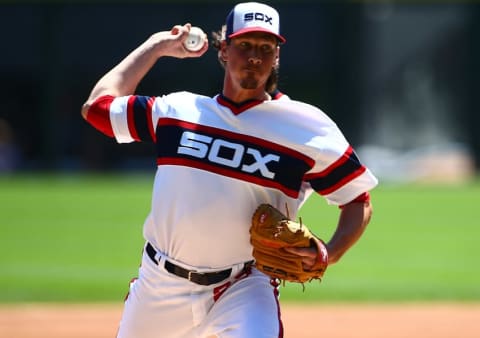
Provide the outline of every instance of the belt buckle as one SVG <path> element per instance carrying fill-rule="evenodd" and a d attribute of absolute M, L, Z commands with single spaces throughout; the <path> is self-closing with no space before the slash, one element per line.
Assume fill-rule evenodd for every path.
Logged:
<path fill-rule="evenodd" d="M 192 281 L 192 274 L 196 272 L 192 270 L 189 270 L 188 273 L 188 280 L 191 281 Z"/>

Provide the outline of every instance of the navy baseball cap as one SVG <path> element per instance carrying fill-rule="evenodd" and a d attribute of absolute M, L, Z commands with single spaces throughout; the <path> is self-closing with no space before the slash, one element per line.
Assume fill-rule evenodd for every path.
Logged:
<path fill-rule="evenodd" d="M 267 5 L 255 2 L 247 2 L 238 4 L 231 10 L 226 19 L 226 31 L 225 38 L 228 40 L 237 36 L 250 32 L 262 32 L 269 33 L 275 36 L 281 43 L 285 43 L 286 39 L 280 35 L 280 20 L 278 12 L 273 8 Z"/>

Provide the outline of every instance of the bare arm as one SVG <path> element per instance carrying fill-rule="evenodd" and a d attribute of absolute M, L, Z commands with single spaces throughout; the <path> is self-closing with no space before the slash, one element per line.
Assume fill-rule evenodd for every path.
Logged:
<path fill-rule="evenodd" d="M 372 206 L 370 202 L 359 202 L 355 203 L 351 203 L 344 206 L 341 212 L 336 230 L 329 242 L 326 244 L 329 257 L 329 264 L 335 263 L 343 256 L 345 252 L 357 242 L 363 233 L 371 218 L 372 212 Z"/>
<path fill-rule="evenodd" d="M 117 65 L 102 77 L 96 84 L 92 90 L 89 97 L 82 107 L 81 114 L 86 119 L 88 110 L 93 102 L 98 98 L 104 95 L 121 96 L 130 95 L 134 93 L 139 83 L 153 66 L 159 58 L 167 56 L 179 58 L 194 57 L 198 57 L 204 54 L 208 48 L 208 40 L 205 44 L 202 49 L 196 52 L 188 51 L 183 45 L 183 41 L 187 38 L 191 25 L 187 23 L 183 26 L 177 25 L 170 30 L 156 33 L 151 36 L 143 43 L 133 51 Z"/>
<path fill-rule="evenodd" d="M 337 227 L 331 239 L 326 245 L 328 253 L 328 263 L 331 264 L 338 262 L 341 257 L 359 240 L 370 220 L 372 213 L 372 206 L 370 202 L 355 202 L 346 205 L 342 208 Z M 318 252 L 314 246 L 309 248 L 286 248 L 287 251 L 303 256 L 302 260 L 303 260 L 304 269 L 308 270 L 313 267 L 317 259 Z"/>

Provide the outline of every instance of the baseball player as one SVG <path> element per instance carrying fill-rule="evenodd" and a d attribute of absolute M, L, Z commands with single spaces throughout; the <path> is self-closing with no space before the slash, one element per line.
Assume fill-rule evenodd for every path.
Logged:
<path fill-rule="evenodd" d="M 194 52 L 187 50 L 183 44 L 192 26 L 187 23 L 152 35 L 97 82 L 82 109 L 82 116 L 98 130 L 122 143 L 135 142 L 153 142 L 156 147 L 156 170 L 150 212 L 144 223 L 145 244 L 138 278 L 130 286 L 118 332 L 120 338 L 210 337 L 255 338 L 284 336 L 280 314 L 278 282 L 255 268 L 249 234 L 252 215 L 259 203 L 267 203 L 283 210 L 287 206 L 291 217 L 295 218 L 299 209 L 312 193 L 320 193 L 330 204 L 341 206 L 337 229 L 324 247 L 328 252 L 328 264 L 334 264 L 359 239 L 369 221 L 372 211 L 369 192 L 377 183 L 376 177 L 361 162 L 337 126 L 327 115 L 317 108 L 281 95 L 274 95 L 278 73 L 280 46 L 286 42 L 279 29 L 279 14 L 274 8 L 260 3 L 251 2 L 237 4 L 228 15 L 221 33 L 214 35 L 213 45 L 218 48 L 218 57 L 225 70 L 223 89 L 212 98 L 184 91 L 161 96 L 142 96 L 135 93 L 138 84 L 154 65 L 166 56 L 178 58 L 201 57 L 209 48 L 207 39 L 201 49 Z M 317 246 L 290 250 L 302 258 L 304 268 L 309 269 L 321 258 Z"/>

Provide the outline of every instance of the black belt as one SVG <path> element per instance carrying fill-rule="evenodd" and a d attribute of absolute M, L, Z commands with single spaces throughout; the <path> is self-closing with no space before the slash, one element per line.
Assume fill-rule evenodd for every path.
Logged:
<path fill-rule="evenodd" d="M 232 270 L 231 268 L 224 270 L 215 272 L 205 273 L 200 273 L 193 270 L 185 269 L 179 266 L 174 264 L 167 260 L 165 260 L 165 269 L 169 272 L 175 275 L 189 280 L 197 284 L 205 286 L 218 283 L 226 279 L 231 276 Z M 146 247 L 146 251 L 151 260 L 157 265 L 160 264 L 155 257 L 157 253 L 156 251 L 150 243 L 147 243 Z M 251 261 L 245 264 L 244 269 L 251 265 Z"/>

